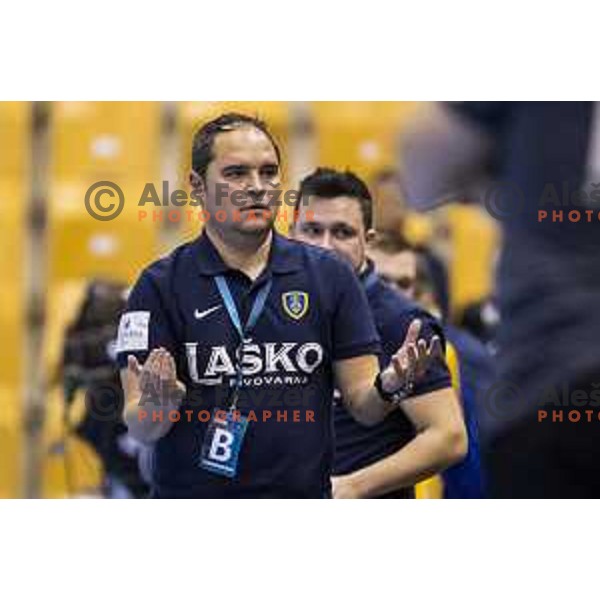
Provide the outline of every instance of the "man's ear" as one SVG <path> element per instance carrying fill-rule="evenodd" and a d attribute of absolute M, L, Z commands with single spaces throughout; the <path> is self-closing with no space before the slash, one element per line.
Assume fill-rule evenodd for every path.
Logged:
<path fill-rule="evenodd" d="M 203 178 L 194 170 L 190 170 L 189 179 L 192 190 L 201 201 L 203 205 L 204 203 L 206 190 Z"/>
<path fill-rule="evenodd" d="M 377 238 L 377 231 L 372 228 L 366 231 L 365 237 L 367 244 L 372 244 Z"/>

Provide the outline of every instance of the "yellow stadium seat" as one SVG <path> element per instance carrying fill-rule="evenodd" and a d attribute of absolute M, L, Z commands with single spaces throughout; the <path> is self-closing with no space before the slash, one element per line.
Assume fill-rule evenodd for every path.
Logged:
<path fill-rule="evenodd" d="M 311 102 L 312 119 L 315 125 L 317 154 L 315 159 L 318 165 L 341 169 L 350 169 L 368 181 L 382 168 L 395 168 L 398 161 L 396 153 L 397 137 L 403 126 L 412 115 L 417 103 L 411 102 Z"/>
<path fill-rule="evenodd" d="M 23 469 L 22 458 L 24 388 L 25 316 L 26 302 L 25 291 L 25 232 L 27 201 L 29 192 L 31 120 L 31 104 L 27 102 L 0 102 L 0 148 L 11 150 L 0 152 L 0 271 L 2 279 L 0 283 L 0 337 L 1 341 L 0 358 L 0 497 L 14 498 L 22 496 Z"/>
<path fill-rule="evenodd" d="M 147 183 L 153 184 L 160 193 L 161 189 L 160 145 L 161 141 L 161 104 L 156 102 L 62 102 L 51 105 L 50 176 L 48 214 L 48 286 L 69 279 L 110 275 L 130 281 L 139 273 L 140 268 L 155 258 L 161 222 L 144 218 L 139 202 Z M 102 181 L 115 182 L 123 192 L 124 208 L 115 219 L 106 221 L 95 219 L 89 213 L 85 203 L 86 193 L 93 184 Z M 97 196 L 93 194 L 89 205 L 101 215 L 99 209 L 117 201 L 117 196 Z"/>
<path fill-rule="evenodd" d="M 24 261 L 25 257 L 25 190 L 23 184 L 10 184 L 0 181 L 0 232 L 0 272 L 2 278 L 0 288 L 0 334 L 2 341 L 0 348 L 0 380 L 5 384 L 18 385 L 21 380 L 21 368 L 24 349 L 25 311 L 25 294 L 26 290 Z"/>
<path fill-rule="evenodd" d="M 29 172 L 30 135 L 31 117 L 31 102 L 0 102 L 0 139 L 4 150 L 0 155 L 0 181 L 4 182 L 8 179 L 24 180 Z M 6 151 L 9 147 L 10 151 Z"/>
<path fill-rule="evenodd" d="M 160 222 L 143 217 L 139 201 L 148 182 L 161 191 L 161 104 L 157 102 L 58 102 L 51 105 L 50 118 L 50 157 L 48 201 L 47 254 L 47 285 L 49 289 L 65 281 L 103 276 L 132 281 L 142 267 L 156 257 L 157 241 Z M 91 185 L 100 181 L 115 182 L 123 192 L 124 207 L 119 216 L 112 220 L 104 221 L 93 218 L 86 209 L 86 193 Z M 104 195 L 98 201 L 104 207 L 118 198 Z M 89 205 L 96 207 L 93 195 Z"/>
<path fill-rule="evenodd" d="M 435 476 L 427 479 L 419 483 L 415 486 L 415 498 L 419 500 L 426 499 L 439 499 L 443 498 L 443 485 L 441 477 Z"/>
<path fill-rule="evenodd" d="M 448 225 L 450 234 L 449 281 L 450 287 L 451 309 L 454 315 L 459 314 L 468 304 L 479 301 L 490 294 L 493 288 L 494 268 L 494 262 L 499 243 L 499 234 L 497 226 L 493 219 L 478 206 L 456 204 L 446 207 Z"/>
<path fill-rule="evenodd" d="M 22 439 L 23 417 L 22 409 L 24 394 L 22 387 L 1 385 L 0 390 L 0 498 L 18 498 L 22 496 L 22 477 L 23 467 Z"/>
<path fill-rule="evenodd" d="M 74 319 L 83 300 L 87 283 L 84 279 L 66 281 L 53 287 L 48 292 L 46 302 L 46 311 L 47 317 L 43 335 L 43 364 L 46 370 L 48 382 L 52 380 L 57 374 L 62 357 L 62 351 L 66 329 Z"/>
<path fill-rule="evenodd" d="M 61 102 L 50 105 L 50 152 L 47 221 L 45 262 L 46 268 L 46 319 L 42 350 L 45 381 L 53 383 L 61 360 L 65 329 L 77 312 L 88 282 L 97 276 L 131 284 L 146 265 L 158 257 L 160 221 L 143 214 L 145 208 L 138 205 L 147 183 L 153 184 L 161 197 L 161 130 L 162 105 L 157 102 Z M 47 393 L 42 490 L 44 497 L 62 497 L 82 494 L 98 488 L 102 479 L 100 460 L 88 444 L 64 431 L 63 404 L 60 388 L 51 388 Z M 101 181 L 113 182 L 123 191 L 124 207 L 116 218 L 104 221 L 93 218 L 86 207 L 86 194 L 91 185 Z M 119 198 L 105 195 L 100 200 L 101 209 Z M 93 195 L 89 205 L 99 213 Z M 162 212 L 162 207 L 150 206 L 151 210 Z"/>
<path fill-rule="evenodd" d="M 52 177 L 59 180 L 70 180 L 75 176 L 96 181 L 107 178 L 132 179 L 145 179 L 150 173 L 157 174 L 160 168 L 161 103 L 155 102 L 57 102 L 52 104 L 51 117 L 51 141 L 50 148 Z"/>
<path fill-rule="evenodd" d="M 93 218 L 87 213 L 83 203 L 87 188 L 80 182 L 64 180 L 54 186 L 50 205 L 48 209 L 48 243 L 49 259 L 47 263 L 48 285 L 53 286 L 65 280 L 106 276 L 130 282 L 137 276 L 142 268 L 157 257 L 158 238 L 161 221 L 153 219 L 153 208 L 143 209 L 136 205 L 143 188 L 143 182 L 133 183 L 128 187 L 124 186 L 125 208 L 118 217 L 110 221 L 100 221 Z"/>
<path fill-rule="evenodd" d="M 72 432 L 84 415 L 84 395 L 81 393 L 77 395 L 72 407 L 66 419 L 61 387 L 56 385 L 47 396 L 43 441 L 42 482 L 42 498 L 63 498 L 95 495 L 99 494 L 104 475 L 101 459 L 90 445 Z"/>

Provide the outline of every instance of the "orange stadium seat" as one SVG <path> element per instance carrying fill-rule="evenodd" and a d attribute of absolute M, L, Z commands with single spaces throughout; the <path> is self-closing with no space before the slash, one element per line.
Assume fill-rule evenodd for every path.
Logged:
<path fill-rule="evenodd" d="M 0 336 L 2 340 L 0 352 L 0 497 L 18 497 L 22 495 L 22 480 L 23 406 L 25 394 L 24 369 L 26 301 L 25 276 L 24 272 L 26 211 L 29 188 L 31 105 L 26 102 L 1 102 L 0 107 L 0 148 L 10 148 L 10 152 L 0 152 L 0 228 L 2 232 L 0 239 L 0 271 L 2 278 L 0 289 Z"/>
<path fill-rule="evenodd" d="M 341 169 L 351 169 L 368 182 L 379 170 L 396 166 L 398 159 L 396 155 L 396 144 L 398 133 L 414 112 L 417 102 L 371 102 L 311 102 L 311 112 L 316 134 L 316 161 L 318 165 Z"/>

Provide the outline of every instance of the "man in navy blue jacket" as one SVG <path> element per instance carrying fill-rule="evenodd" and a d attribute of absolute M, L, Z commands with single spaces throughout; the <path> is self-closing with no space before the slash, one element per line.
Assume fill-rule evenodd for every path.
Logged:
<path fill-rule="evenodd" d="M 439 350 L 421 364 L 412 394 L 380 423 L 370 428 L 356 422 L 349 413 L 343 400 L 344 392 L 338 393 L 334 410 L 336 441 L 333 493 L 335 498 L 361 498 L 372 497 L 399 498 L 414 497 L 414 485 L 461 459 L 466 452 L 466 434 L 459 404 L 451 386 L 450 375 Z M 372 198 L 366 185 L 354 173 L 323 169 L 318 169 L 302 181 L 300 188 L 299 215 L 292 232 L 295 238 L 333 251 L 350 265 L 358 275 L 366 294 L 382 344 L 381 365 L 385 365 L 404 338 L 415 320 L 419 320 L 423 346 L 431 339 L 443 340 L 443 332 L 437 320 L 385 283 L 375 272 L 373 264 L 366 257 L 367 242 L 375 235 L 372 225 Z"/>
<path fill-rule="evenodd" d="M 331 400 L 335 382 L 353 416 L 366 424 L 377 423 L 394 410 L 395 405 L 412 392 L 413 375 L 435 349 L 419 339 L 418 323 L 414 325 L 382 370 L 377 360 L 379 341 L 362 288 L 348 265 L 327 252 L 284 238 L 273 231 L 276 212 L 269 192 L 280 184 L 280 152 L 264 122 L 241 114 L 226 114 L 204 125 L 194 136 L 191 184 L 207 216 L 203 235 L 145 269 L 133 289 L 119 327 L 118 356 L 126 401 L 125 418 L 132 435 L 152 448 L 152 485 L 154 498 L 318 498 L 331 496 Z"/>

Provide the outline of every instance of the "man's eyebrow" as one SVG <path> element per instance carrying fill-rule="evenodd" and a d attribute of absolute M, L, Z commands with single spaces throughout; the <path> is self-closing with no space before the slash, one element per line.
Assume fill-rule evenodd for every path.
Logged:
<path fill-rule="evenodd" d="M 221 170 L 224 171 L 230 169 L 249 169 L 254 168 L 254 165 L 250 163 L 240 162 L 232 162 L 221 167 Z M 268 162 L 255 166 L 259 169 L 270 168 L 274 168 L 279 169 L 279 164 L 276 162 Z"/>
<path fill-rule="evenodd" d="M 341 228 L 348 229 L 352 231 L 358 231 L 358 228 L 355 227 L 345 222 L 335 222 L 330 225 L 330 228 Z"/>
<path fill-rule="evenodd" d="M 222 170 L 233 169 L 245 169 L 249 168 L 249 165 L 242 163 L 230 163 L 232 164 L 227 164 L 222 167 Z"/>

